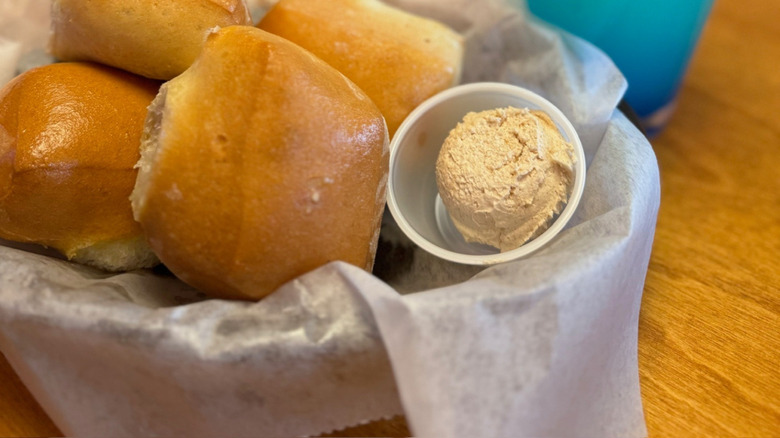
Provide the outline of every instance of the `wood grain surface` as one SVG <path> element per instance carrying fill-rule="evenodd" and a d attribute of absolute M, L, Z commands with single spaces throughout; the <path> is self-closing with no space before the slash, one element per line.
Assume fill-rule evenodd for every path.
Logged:
<path fill-rule="evenodd" d="M 653 143 L 659 163 L 662 193 L 657 229 L 640 313 L 639 342 L 640 379 L 649 436 L 780 437 L 780 227 L 780 25 L 780 4 L 775 0 L 748 1 L 718 0 L 684 85 L 674 119 Z"/>
<path fill-rule="evenodd" d="M 683 86 L 676 113 L 665 131 L 652 141 L 661 171 L 662 201 L 641 310 L 639 332 L 639 370 L 647 426 L 651 437 L 680 436 L 780 437 L 780 157 L 780 9 L 778 0 L 717 0 Z M 56 436 L 60 433 L 31 396 L 0 354 L 0 437 Z M 331 436 L 406 436 L 410 433 L 402 416 L 337 432 Z"/>

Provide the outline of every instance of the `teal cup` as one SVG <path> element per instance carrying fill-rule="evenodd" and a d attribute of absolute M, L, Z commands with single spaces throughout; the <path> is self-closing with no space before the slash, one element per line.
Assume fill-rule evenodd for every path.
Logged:
<path fill-rule="evenodd" d="M 537 18 L 587 40 L 605 52 L 615 63 L 627 79 L 628 85 L 625 100 L 637 114 L 648 135 L 655 135 L 664 127 L 674 111 L 678 91 L 714 0 L 527 0 L 528 11 Z M 512 0 L 517 5 L 522 7 L 522 0 Z"/>

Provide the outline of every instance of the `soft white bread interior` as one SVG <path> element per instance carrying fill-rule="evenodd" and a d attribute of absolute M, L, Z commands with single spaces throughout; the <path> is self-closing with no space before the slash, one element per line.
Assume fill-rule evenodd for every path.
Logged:
<path fill-rule="evenodd" d="M 363 90 L 377 105 L 384 115 L 391 136 L 410 112 L 427 98 L 458 83 L 460 79 L 463 50 L 463 37 L 441 23 L 405 12 L 376 0 L 280 0 L 260 21 L 257 27 L 283 37 L 310 51 L 344 74 Z"/>
<path fill-rule="evenodd" d="M 139 145 L 147 108 L 158 90 L 159 83 L 108 67 L 89 63 L 59 63 L 31 70 L 17 77 L 0 91 L 0 237 L 18 242 L 35 243 L 54 248 L 72 260 L 112 271 L 122 271 L 153 266 L 159 262 L 143 238 L 141 228 L 133 219 L 129 198 L 138 172 L 133 168 L 139 157 Z"/>
<path fill-rule="evenodd" d="M 230 26 L 210 35 L 200 56 L 188 71 L 165 84 L 150 108 L 143 140 L 139 174 L 132 199 L 135 216 L 146 232 L 151 246 L 168 268 L 182 280 L 212 296 L 243 299 L 260 299 L 286 282 L 331 261 L 342 260 L 370 271 L 373 262 L 384 204 L 388 162 L 388 133 L 380 111 L 358 87 L 318 58 L 290 42 L 251 26 Z"/>
<path fill-rule="evenodd" d="M 51 9 L 52 27 L 50 50 L 53 56 L 61 60 L 82 60 L 99 62 L 151 78 L 166 80 L 173 78 L 188 68 L 200 52 L 206 36 L 214 27 L 252 24 L 245 0 L 106 0 L 94 1 L 72 0 L 53 0 Z"/>

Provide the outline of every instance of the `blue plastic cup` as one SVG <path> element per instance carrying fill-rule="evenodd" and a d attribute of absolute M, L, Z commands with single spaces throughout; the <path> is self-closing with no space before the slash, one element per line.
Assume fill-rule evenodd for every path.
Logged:
<path fill-rule="evenodd" d="M 714 0 L 527 0 L 528 10 L 536 17 L 591 42 L 610 56 L 629 82 L 625 100 L 635 110 L 650 137 L 659 132 L 666 124 L 674 110 L 677 93 Z M 521 4 L 523 0 L 513 0 L 517 4 Z"/>

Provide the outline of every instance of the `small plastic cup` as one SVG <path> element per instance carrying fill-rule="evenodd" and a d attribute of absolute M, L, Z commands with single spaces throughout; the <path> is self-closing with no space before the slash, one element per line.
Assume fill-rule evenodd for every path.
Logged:
<path fill-rule="evenodd" d="M 390 146 L 390 164 L 388 184 L 388 206 L 399 227 L 414 243 L 435 256 L 453 262 L 471 265 L 491 265 L 517 259 L 529 255 L 551 241 L 564 227 L 575 211 L 583 192 L 586 172 L 584 150 L 575 129 L 559 109 L 538 94 L 514 85 L 486 82 L 457 86 L 433 96 L 412 111 L 395 133 Z M 439 196 L 436 182 L 435 165 L 441 146 L 451 130 L 470 112 L 478 112 L 507 106 L 543 110 L 550 116 L 565 139 L 573 145 L 575 153 L 574 183 L 570 197 L 562 212 L 542 234 L 513 250 L 502 252 L 490 246 L 466 242 L 451 220 Z"/>

